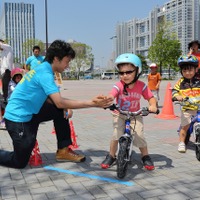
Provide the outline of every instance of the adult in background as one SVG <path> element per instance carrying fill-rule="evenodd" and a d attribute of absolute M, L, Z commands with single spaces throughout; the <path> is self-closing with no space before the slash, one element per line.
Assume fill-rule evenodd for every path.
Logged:
<path fill-rule="evenodd" d="M 24 69 L 28 70 L 27 69 L 31 70 L 33 69 L 44 61 L 44 56 L 42 56 L 40 55 L 40 51 L 41 51 L 39 46 L 34 46 L 33 49 L 33 55 L 27 58 L 26 63 L 26 68 Z"/>
<path fill-rule="evenodd" d="M 13 60 L 13 52 L 12 47 L 4 42 L 4 40 L 0 39 L 0 43 L 1 57 L 1 62 L 0 71 L 2 82 L 2 90 L 4 98 L 5 99 L 7 98 L 8 88 L 8 84 L 10 80 L 10 75 L 9 75 L 12 69 L 14 69 Z M 4 76 L 5 74 L 5 78 Z"/>
<path fill-rule="evenodd" d="M 200 79 L 200 49 L 199 51 L 200 47 L 200 42 L 198 40 L 195 40 L 191 41 L 188 45 L 188 49 L 189 51 L 188 56 L 192 55 L 196 57 L 198 60 L 199 61 L 197 70 L 197 74 L 196 74 L 198 79 Z"/>
<path fill-rule="evenodd" d="M 94 107 L 108 107 L 113 103 L 112 99 L 103 95 L 99 95 L 91 100 L 79 101 L 81 100 L 72 100 L 62 97 L 58 88 L 54 80 L 54 71 L 61 73 L 69 67 L 69 63 L 75 56 L 75 52 L 69 44 L 61 40 L 55 40 L 47 50 L 45 60 L 42 64 L 25 74 L 13 92 L 7 104 L 4 116 L 7 130 L 12 140 L 13 147 L 13 151 L 11 152 L 4 150 L 0 150 L 0 165 L 15 168 L 24 168 L 27 164 L 35 144 L 38 128 L 40 123 L 46 121 L 54 120 L 55 130 L 56 130 L 57 144 L 58 149 L 56 153 L 56 161 L 67 161 L 80 162 L 85 160 L 85 156 L 79 155 L 68 147 L 72 144 L 67 124 L 66 115 L 66 110 L 71 109 L 76 109 Z"/>

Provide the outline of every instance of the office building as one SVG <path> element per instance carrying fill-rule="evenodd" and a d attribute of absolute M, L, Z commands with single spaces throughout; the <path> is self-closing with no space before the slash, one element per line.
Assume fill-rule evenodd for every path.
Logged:
<path fill-rule="evenodd" d="M 183 54 L 188 52 L 187 46 L 190 41 L 195 39 L 200 40 L 200 0 L 172 0 L 162 5 L 164 6 L 154 8 L 149 14 L 150 15 L 143 19 L 138 19 L 134 18 L 126 22 L 118 23 L 116 26 L 116 55 L 118 55 L 127 52 L 138 54 L 145 56 L 149 55 L 148 54 L 148 50 L 156 36 L 156 32 L 157 26 L 160 20 L 164 18 L 168 21 L 172 22 L 171 31 L 177 34 L 178 39 L 180 40 L 182 50 Z"/>
<path fill-rule="evenodd" d="M 9 3 L 5 2 L 4 4 L 3 2 L 2 10 L 0 18 L 0 38 L 7 39 L 9 44 L 12 46 L 14 55 L 15 62 L 24 63 L 26 58 L 23 54 L 22 56 L 23 49 L 22 44 L 27 41 L 25 40 L 31 39 L 35 39 L 35 23 L 34 8 L 34 4 L 16 3 Z M 30 54 L 32 51 L 31 49 L 27 51 L 31 51 Z"/>

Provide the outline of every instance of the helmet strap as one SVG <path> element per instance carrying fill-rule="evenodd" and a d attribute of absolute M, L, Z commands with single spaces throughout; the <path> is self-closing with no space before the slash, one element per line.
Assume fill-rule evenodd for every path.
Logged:
<path fill-rule="evenodd" d="M 134 79 L 129 83 L 124 85 L 123 95 L 124 93 L 124 95 L 128 95 L 127 89 L 129 86 L 130 85 L 136 82 L 141 74 L 140 72 L 138 75 L 138 66 L 136 69 L 136 73 Z"/>

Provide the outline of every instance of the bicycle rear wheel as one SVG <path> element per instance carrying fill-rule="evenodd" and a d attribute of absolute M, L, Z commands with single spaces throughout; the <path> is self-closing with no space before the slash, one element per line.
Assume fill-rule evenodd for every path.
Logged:
<path fill-rule="evenodd" d="M 117 159 L 117 177 L 121 179 L 125 177 L 127 171 L 128 165 L 129 150 L 128 146 L 129 148 L 129 143 L 128 138 L 121 138 L 119 141 L 119 147 Z"/>

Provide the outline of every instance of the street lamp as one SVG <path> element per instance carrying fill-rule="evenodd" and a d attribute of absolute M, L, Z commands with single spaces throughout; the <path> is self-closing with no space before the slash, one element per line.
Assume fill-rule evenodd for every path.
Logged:
<path fill-rule="evenodd" d="M 115 35 L 113 36 L 109 39 L 113 39 L 118 37 Z"/>
<path fill-rule="evenodd" d="M 112 56 L 111 54 L 112 58 L 111 61 L 112 59 L 112 67 L 114 68 L 114 72 L 116 75 L 116 70 L 114 65 L 115 55 L 114 41 L 115 43 L 114 39 L 118 38 L 117 37 L 117 36 L 115 35 L 110 38 L 112 41 Z"/>
<path fill-rule="evenodd" d="M 117 38 L 117 36 L 115 35 L 110 38 L 112 41 L 112 52 L 113 56 L 112 54 L 113 58 L 114 61 L 115 58 L 115 50 L 114 45 L 115 47 L 114 43 L 115 41 L 113 40 Z"/>
<path fill-rule="evenodd" d="M 45 18 L 46 32 L 46 51 L 47 53 L 48 45 L 48 21 L 47 8 L 47 0 L 45 0 Z"/>

